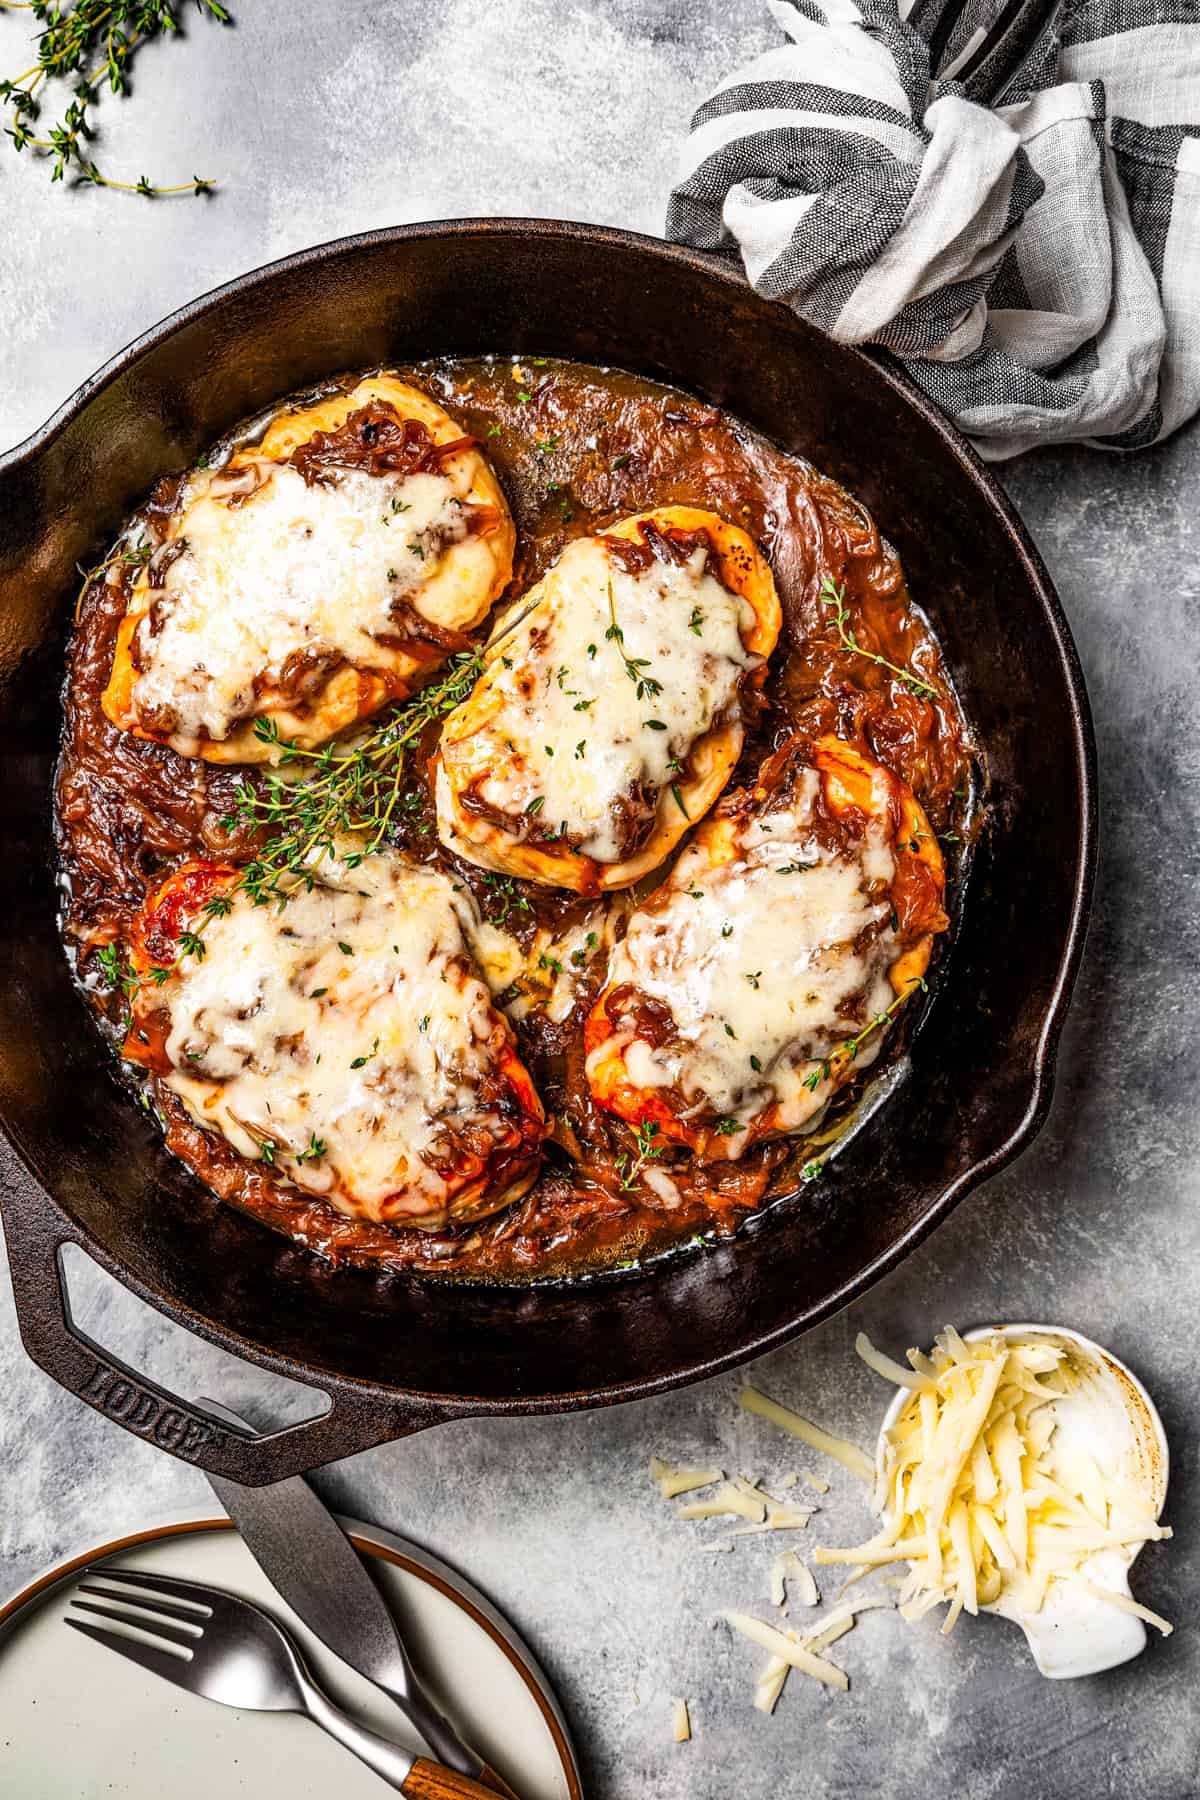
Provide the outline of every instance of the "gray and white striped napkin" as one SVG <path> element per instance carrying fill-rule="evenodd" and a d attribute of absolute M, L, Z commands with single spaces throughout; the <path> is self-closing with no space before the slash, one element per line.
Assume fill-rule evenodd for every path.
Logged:
<path fill-rule="evenodd" d="M 789 40 L 731 75 L 695 114 L 667 217 L 667 236 L 701 249 L 739 252 L 753 285 L 845 342 L 882 344 L 902 358 L 921 388 L 994 460 L 1039 445 L 1079 439 L 1127 451 L 1164 438 L 1200 408 L 1200 2 L 1191 0 L 914 0 L 875 0 L 771 0 L 771 10 Z"/>

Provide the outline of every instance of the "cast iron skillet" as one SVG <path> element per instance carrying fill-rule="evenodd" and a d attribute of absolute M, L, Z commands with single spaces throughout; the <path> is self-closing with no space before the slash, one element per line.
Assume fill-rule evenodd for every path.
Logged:
<path fill-rule="evenodd" d="M 556 222 L 484 220 L 398 228 L 325 245 L 240 279 L 175 314 L 114 359 L 26 443 L 0 460 L 0 730 L 6 755 L 4 856 L 0 860 L 0 1119 L 29 1174 L 2 1203 L 20 1329 L 29 1355 L 65 1386 L 142 1436 L 206 1468 L 258 1485 L 458 1416 L 559 1411 L 645 1396 L 726 1369 L 775 1347 L 847 1303 L 896 1264 L 971 1187 L 1001 1167 L 1036 1135 L 1049 1104 L 1056 1044 L 1082 945 L 1095 860 L 1094 743 L 1077 655 L 1044 567 L 1003 495 L 968 448 L 890 364 L 835 345 L 707 259 L 632 234 Z M 174 1161 L 122 1090 L 70 980 L 56 928 L 49 797 L 60 724 L 57 698 L 79 562 L 92 562 L 158 475 L 182 466 L 239 418 L 332 371 L 441 353 L 552 354 L 619 366 L 682 385 L 811 459 L 861 497 L 902 554 L 914 593 L 929 612 L 987 756 L 994 822 L 974 865 L 960 930 L 911 1053 L 912 1073 L 837 1160 L 834 1173 L 717 1250 L 680 1254 L 636 1276 L 522 1290 L 465 1288 L 336 1272 L 213 1199 Z M 248 1439 L 118 1364 L 70 1321 L 58 1253 L 71 1240 L 170 1318 L 263 1366 L 327 1391 L 325 1415 L 269 1436 Z"/>

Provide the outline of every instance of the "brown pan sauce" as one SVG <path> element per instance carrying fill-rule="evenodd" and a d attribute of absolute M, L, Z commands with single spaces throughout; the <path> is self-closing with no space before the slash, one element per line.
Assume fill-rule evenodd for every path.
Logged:
<path fill-rule="evenodd" d="M 756 538 L 771 563 L 783 606 L 784 628 L 762 693 L 765 701 L 729 786 L 750 785 L 763 759 L 789 736 L 835 734 L 890 767 L 913 787 L 947 853 L 952 913 L 974 817 L 970 736 L 928 625 L 909 599 L 898 558 L 858 502 L 800 458 L 784 453 L 735 420 L 681 393 L 621 372 L 541 359 L 446 360 L 398 371 L 431 393 L 481 445 L 506 491 L 519 532 L 513 595 L 533 585 L 572 538 L 668 502 L 712 509 Z M 603 981 L 603 957 L 581 979 L 571 1015 L 556 1024 L 536 1005 L 517 1026 L 518 1046 L 554 1123 L 541 1178 L 525 1198 L 490 1219 L 433 1233 L 350 1221 L 238 1156 L 224 1140 L 199 1130 L 170 1091 L 151 1080 L 147 1096 L 163 1122 L 167 1145 L 220 1197 L 335 1262 L 477 1280 L 517 1281 L 598 1271 L 704 1235 L 728 1235 L 749 1212 L 798 1185 L 805 1144 L 766 1143 L 737 1163 L 695 1168 L 664 1158 L 681 1202 L 671 1208 L 629 1173 L 635 1148 L 629 1130 L 593 1106 L 583 1074 L 582 1022 Z M 125 1016 L 124 996 L 107 985 L 95 953 L 107 943 L 125 943 L 144 895 L 180 862 L 198 857 L 237 862 L 253 851 L 253 836 L 223 829 L 244 771 L 205 764 L 117 730 L 100 711 L 118 624 L 136 571 L 114 567 L 85 585 L 70 657 L 56 811 L 64 887 L 63 931 L 86 997 L 116 1046 Z M 499 883 L 439 846 L 425 771 L 439 728 L 432 726 L 410 761 L 393 841 L 413 858 L 442 867 L 470 886 L 484 914 L 527 943 L 540 924 L 560 935 L 597 903 L 527 883 Z M 389 430 L 369 444 L 342 432 L 308 448 L 309 480 L 378 456 L 406 465 L 428 447 Z M 131 523 L 128 542 L 155 541 L 179 491 L 176 477 L 166 479 Z M 827 578 L 845 589 L 845 630 L 857 643 L 934 688 L 928 695 L 849 647 L 820 591 Z"/>

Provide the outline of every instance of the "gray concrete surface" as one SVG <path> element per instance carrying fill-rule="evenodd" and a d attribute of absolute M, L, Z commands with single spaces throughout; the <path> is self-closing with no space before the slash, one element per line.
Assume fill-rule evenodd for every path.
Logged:
<path fill-rule="evenodd" d="M 1077 451 L 1024 459 L 1004 474 L 1057 579 L 1080 646 L 1098 723 L 1105 829 L 1096 913 L 1047 1130 L 1020 1163 L 973 1198 L 904 1268 L 848 1313 L 756 1369 L 761 1384 L 869 1444 L 884 1395 L 850 1353 L 859 1326 L 891 1348 L 926 1341 L 939 1325 L 1031 1316 L 1067 1322 L 1111 1344 L 1150 1384 L 1172 1437 L 1171 1543 L 1148 1551 L 1138 1569 L 1137 1591 L 1181 1626 L 1122 1672 L 1080 1683 L 1046 1684 L 1003 1623 L 965 1620 L 951 1640 L 875 1613 L 840 1648 L 854 1685 L 844 1698 L 795 1682 L 770 1722 L 748 1708 L 756 1655 L 707 1623 L 716 1605 L 765 1602 L 768 1551 L 697 1557 L 645 1479 L 652 1452 L 778 1474 L 798 1459 L 735 1410 L 733 1377 L 647 1405 L 556 1421 L 466 1424 L 381 1450 L 324 1472 L 322 1491 L 348 1509 L 415 1535 L 473 1574 L 539 1647 L 570 1712 L 595 1800 L 854 1796 L 863 1800 L 1182 1800 L 1199 1793 L 1196 1300 L 1200 1242 L 1197 1109 L 1200 793 L 1196 531 L 1200 436 L 1193 432 L 1127 463 Z M 189 42 L 146 57 L 133 104 L 107 110 L 104 157 L 132 174 L 222 176 L 219 199 L 154 204 L 48 186 L 44 170 L 1 153 L 0 443 L 16 442 L 129 337 L 211 284 L 295 248 L 368 226 L 462 213 L 539 212 L 658 230 L 671 150 L 695 100 L 730 59 L 772 38 L 761 1 L 448 0 L 436 10 L 415 0 L 234 0 L 236 34 L 192 24 Z M 60 1392 L 22 1357 L 6 1293 L 0 1297 L 0 1588 L 11 1589 L 55 1555 L 207 1496 L 201 1476 L 127 1436 Z M 247 1402 L 257 1383 L 93 1277 L 78 1282 L 87 1318 L 107 1342 L 182 1389 Z M 868 1523 L 849 1478 L 838 1478 L 812 1534 L 832 1542 Z M 22 67 L 23 17 L 0 13 L 0 68 Z M 683 1748 L 670 1742 L 670 1701 L 688 1695 L 697 1735 Z"/>

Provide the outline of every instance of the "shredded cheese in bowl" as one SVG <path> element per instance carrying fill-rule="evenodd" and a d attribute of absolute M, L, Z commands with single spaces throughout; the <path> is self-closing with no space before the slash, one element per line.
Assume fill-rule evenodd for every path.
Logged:
<path fill-rule="evenodd" d="M 817 1548 L 816 1562 L 870 1567 L 906 1560 L 910 1568 L 898 1595 L 900 1610 L 910 1620 L 948 1602 L 947 1632 L 963 1610 L 993 1609 L 1024 1620 L 1041 1612 L 1053 1583 L 1068 1583 L 1170 1633 L 1168 1622 L 1128 1597 L 1124 1574 L 1144 1542 L 1172 1535 L 1156 1522 L 1165 1490 L 1165 1469 L 1151 1411 L 1114 1361 L 1084 1352 L 1085 1341 L 1038 1330 L 982 1334 L 969 1343 L 948 1327 L 929 1358 L 911 1350 L 907 1369 L 879 1353 L 861 1333 L 856 1348 L 870 1367 L 900 1388 L 881 1435 L 873 1500 L 883 1528 L 866 1543 L 846 1549 Z"/>

